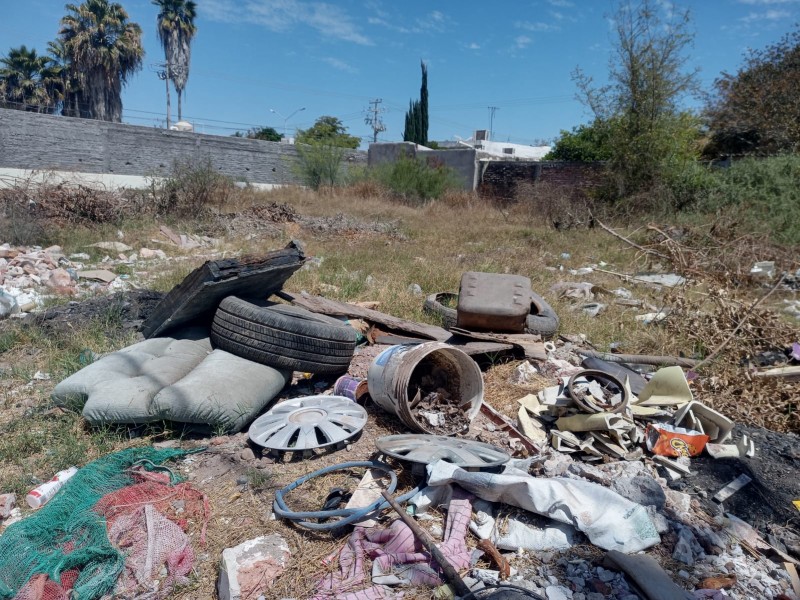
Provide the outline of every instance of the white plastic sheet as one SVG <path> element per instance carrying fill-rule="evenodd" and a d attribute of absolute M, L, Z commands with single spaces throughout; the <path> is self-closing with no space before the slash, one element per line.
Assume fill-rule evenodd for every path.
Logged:
<path fill-rule="evenodd" d="M 570 524 L 587 535 L 592 544 L 604 549 L 630 553 L 646 549 L 660 542 L 660 537 L 645 508 L 600 485 L 591 482 L 561 478 L 536 478 L 512 467 L 499 474 L 466 471 L 442 460 L 427 466 L 429 477 L 429 486 L 443 486 L 456 484 L 484 500 L 512 505 L 550 518 L 558 522 Z"/>

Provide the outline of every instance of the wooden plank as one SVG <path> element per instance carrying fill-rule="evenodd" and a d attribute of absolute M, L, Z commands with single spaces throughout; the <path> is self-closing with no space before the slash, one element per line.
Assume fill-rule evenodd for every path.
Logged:
<path fill-rule="evenodd" d="M 374 310 L 352 304 L 337 301 L 318 296 L 314 296 L 304 293 L 298 295 L 287 292 L 280 292 L 279 296 L 295 305 L 305 308 L 310 311 L 331 316 L 342 316 L 350 318 L 358 318 L 382 325 L 392 332 L 438 341 L 446 341 L 451 337 L 451 333 L 440 327 L 415 322 L 403 319 Z"/>
<path fill-rule="evenodd" d="M 451 331 L 455 334 L 473 339 L 501 343 L 510 344 L 521 349 L 526 358 L 541 361 L 547 360 L 547 353 L 539 335 L 529 334 L 505 334 L 495 333 L 475 332 L 452 326 Z"/>
<path fill-rule="evenodd" d="M 279 291 L 291 275 L 302 266 L 306 258 L 301 243 L 293 241 L 285 248 L 262 256 L 208 261 L 193 271 L 179 284 L 166 295 L 144 322 L 141 332 L 148 338 L 163 334 L 176 327 L 203 320 L 209 324 L 215 310 L 224 297 L 232 295 L 247 299 L 265 299 Z"/>

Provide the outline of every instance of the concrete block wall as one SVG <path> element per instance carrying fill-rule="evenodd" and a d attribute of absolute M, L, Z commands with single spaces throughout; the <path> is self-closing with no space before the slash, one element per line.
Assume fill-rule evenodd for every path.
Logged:
<path fill-rule="evenodd" d="M 0 168 L 50 170 L 144 176 L 166 175 L 175 160 L 209 158 L 216 169 L 235 180 L 264 184 L 285 184 L 298 183 L 292 167 L 297 155 L 294 145 L 240 138 L 174 131 L 85 119 L 39 114 L 0 108 Z M 366 152 L 354 150 L 347 153 L 347 164 L 366 163 Z"/>
<path fill-rule="evenodd" d="M 394 162 L 402 156 L 408 156 L 426 160 L 432 165 L 442 164 L 454 171 L 459 182 L 464 189 L 472 191 L 476 188 L 478 182 L 476 166 L 476 151 L 471 148 L 463 148 L 448 150 L 435 150 L 422 147 L 410 142 L 370 144 L 368 154 L 368 163 L 370 167 L 382 164 Z"/>
<path fill-rule="evenodd" d="M 484 161 L 481 165 L 481 182 L 478 188 L 480 195 L 514 203 L 518 186 L 521 182 L 542 183 L 558 189 L 571 196 L 584 194 L 601 184 L 601 174 L 603 163 L 558 162 Z"/>

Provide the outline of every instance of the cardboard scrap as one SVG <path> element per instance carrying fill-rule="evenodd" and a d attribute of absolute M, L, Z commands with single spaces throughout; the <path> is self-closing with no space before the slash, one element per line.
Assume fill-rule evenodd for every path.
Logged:
<path fill-rule="evenodd" d="M 371 505 L 377 500 L 381 498 L 381 490 L 384 489 L 380 484 L 380 480 L 384 477 L 384 473 L 377 469 L 368 469 L 364 474 L 356 489 L 353 493 L 345 508 L 347 509 L 362 508 Z M 354 524 L 357 526 L 368 527 L 374 527 L 377 523 L 376 519 L 369 518 Z"/>
<path fill-rule="evenodd" d="M 579 414 L 572 416 L 559 418 L 556 422 L 558 429 L 564 431 L 580 432 L 595 431 L 626 430 L 633 428 L 634 424 L 629 420 L 619 414 L 605 413 L 583 414 Z"/>
<path fill-rule="evenodd" d="M 674 416 L 673 422 L 677 426 L 697 431 L 708 436 L 710 442 L 721 444 L 731 438 L 734 425 L 733 421 L 722 414 L 697 401 L 691 401 L 678 409 Z"/>
<path fill-rule="evenodd" d="M 693 401 L 693 396 L 681 366 L 670 366 L 658 370 L 642 391 L 636 404 L 644 406 L 674 406 L 686 404 Z"/>

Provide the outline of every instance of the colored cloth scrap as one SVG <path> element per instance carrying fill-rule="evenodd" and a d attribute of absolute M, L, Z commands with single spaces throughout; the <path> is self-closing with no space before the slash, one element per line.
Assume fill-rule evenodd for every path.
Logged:
<path fill-rule="evenodd" d="M 378 600 L 395 597 L 394 592 L 386 586 L 398 584 L 435 587 L 443 584 L 439 568 L 414 535 L 410 528 L 398 518 L 384 529 L 356 527 L 339 554 L 339 571 L 322 577 L 312 600 Z M 455 486 L 449 506 L 443 542 L 437 546 L 457 571 L 469 568 L 470 556 L 465 539 L 471 516 L 471 494 Z M 366 585 L 365 558 L 372 559 L 372 585 Z"/>

